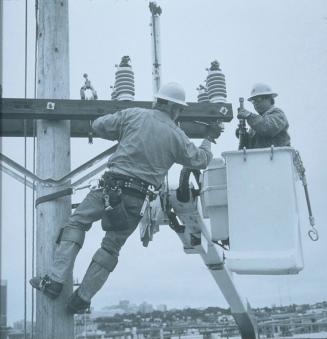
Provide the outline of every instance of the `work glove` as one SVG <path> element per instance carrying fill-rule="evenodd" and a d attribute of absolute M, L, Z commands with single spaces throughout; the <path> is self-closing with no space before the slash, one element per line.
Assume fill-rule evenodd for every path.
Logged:
<path fill-rule="evenodd" d="M 121 193 L 122 195 L 121 189 L 118 189 L 111 191 L 109 195 L 109 203 L 111 207 L 115 207 L 116 206 L 120 203 L 121 203 L 122 199 L 121 198 Z"/>
<path fill-rule="evenodd" d="M 239 108 L 238 111 L 238 113 L 237 118 L 240 119 L 247 119 L 252 113 L 249 111 L 248 110 Z"/>
<path fill-rule="evenodd" d="M 207 135 L 206 139 L 207 139 L 211 142 L 216 143 L 215 140 L 216 139 L 218 138 L 223 130 L 223 126 L 222 124 L 214 123 L 216 124 L 211 124 L 207 126 Z"/>

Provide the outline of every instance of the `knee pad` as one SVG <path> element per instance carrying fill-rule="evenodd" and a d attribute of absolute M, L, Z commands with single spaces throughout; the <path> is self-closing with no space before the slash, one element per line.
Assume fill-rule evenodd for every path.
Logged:
<path fill-rule="evenodd" d="M 103 248 L 101 248 L 97 250 L 92 259 L 95 262 L 101 266 L 106 269 L 110 272 L 112 272 L 116 266 L 118 262 L 118 260 L 117 256 L 112 253 L 111 253 Z"/>
<path fill-rule="evenodd" d="M 81 247 L 82 247 L 84 242 L 85 236 L 85 231 L 81 230 L 80 229 L 68 226 L 67 226 L 63 228 L 62 228 L 59 235 L 58 240 L 57 238 L 57 243 L 60 243 L 60 241 L 68 241 L 73 242 L 77 244 Z"/>

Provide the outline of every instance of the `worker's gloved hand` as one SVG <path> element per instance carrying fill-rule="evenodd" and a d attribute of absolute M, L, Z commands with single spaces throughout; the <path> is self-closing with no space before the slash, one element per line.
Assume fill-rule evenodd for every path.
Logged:
<path fill-rule="evenodd" d="M 121 196 L 121 190 L 119 189 L 115 189 L 117 190 L 112 190 L 109 195 L 109 203 L 111 207 L 114 207 L 118 205 L 122 201 Z"/>
<path fill-rule="evenodd" d="M 211 142 L 216 143 L 215 140 L 216 139 L 218 138 L 223 130 L 223 125 L 221 124 L 216 123 L 214 124 L 210 124 L 207 128 L 207 136 L 206 138 Z"/>
<path fill-rule="evenodd" d="M 252 113 L 249 111 L 245 109 L 238 108 L 238 113 L 237 118 L 240 119 L 247 119 Z"/>

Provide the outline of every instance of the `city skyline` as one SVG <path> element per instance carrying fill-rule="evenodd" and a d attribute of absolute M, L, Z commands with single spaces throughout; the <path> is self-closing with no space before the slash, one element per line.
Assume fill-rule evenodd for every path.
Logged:
<path fill-rule="evenodd" d="M 162 313 L 169 312 L 189 310 L 197 310 L 202 311 L 213 308 L 216 309 L 220 309 L 224 312 L 230 313 L 229 307 L 220 307 L 216 305 L 210 305 L 198 307 L 192 307 L 185 305 L 181 307 L 171 308 L 167 307 L 167 305 L 159 304 L 161 305 L 155 305 L 148 301 L 144 301 L 139 304 L 134 304 L 127 300 L 122 300 L 117 304 L 109 304 L 103 307 L 99 308 L 95 308 L 91 306 L 90 313 L 94 319 L 100 317 L 114 317 L 118 315 L 141 314 L 149 314 L 157 311 Z M 292 308 L 296 309 L 297 312 L 305 308 L 314 309 L 323 305 L 327 306 L 327 299 L 311 304 L 275 304 L 267 306 L 259 307 L 254 307 L 252 311 L 258 311 L 268 309 L 272 310 Z M 11 323 L 6 324 L 9 327 L 13 327 L 17 324 L 20 324 L 24 322 L 24 319 L 16 319 Z M 120 303 L 121 302 L 128 302 L 128 307 L 124 309 Z M 166 310 L 158 309 L 158 307 L 160 308 L 164 307 Z M 89 314 L 89 310 L 85 313 Z M 327 307 L 326 312 L 327 314 Z"/>
<path fill-rule="evenodd" d="M 134 313 L 117 313 L 113 315 L 107 313 L 89 312 L 75 316 L 75 338 L 106 336 L 112 338 L 120 338 L 121 335 L 133 337 L 137 334 L 140 339 L 147 334 L 154 338 L 173 338 L 177 335 L 187 338 L 196 334 L 199 338 L 203 338 L 203 334 L 211 335 L 210 339 L 239 335 L 238 328 L 229 310 L 216 307 L 208 307 L 201 309 L 185 308 L 181 310 L 154 311 L 147 313 L 138 312 Z M 257 321 L 260 335 L 267 337 L 276 337 L 317 338 L 324 338 L 327 333 L 327 301 L 310 305 L 294 305 L 278 307 L 253 309 L 253 314 Z M 14 335 L 23 335 L 24 320 L 14 322 L 13 327 L 7 329 L 8 333 L 14 333 Z M 127 299 L 119 303 L 125 307 L 130 303 Z M 28 333 L 31 333 L 31 322 L 27 323 Z"/>

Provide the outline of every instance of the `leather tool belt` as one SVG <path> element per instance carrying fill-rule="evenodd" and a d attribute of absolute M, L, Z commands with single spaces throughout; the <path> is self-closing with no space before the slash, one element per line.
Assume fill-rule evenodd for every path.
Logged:
<path fill-rule="evenodd" d="M 105 187 L 112 188 L 117 187 L 122 188 L 123 192 L 130 193 L 139 193 L 140 196 L 144 198 L 148 192 L 148 187 L 149 189 L 150 184 L 137 178 L 127 176 L 110 172 L 105 172 L 99 182 L 99 186 L 105 188 Z"/>

